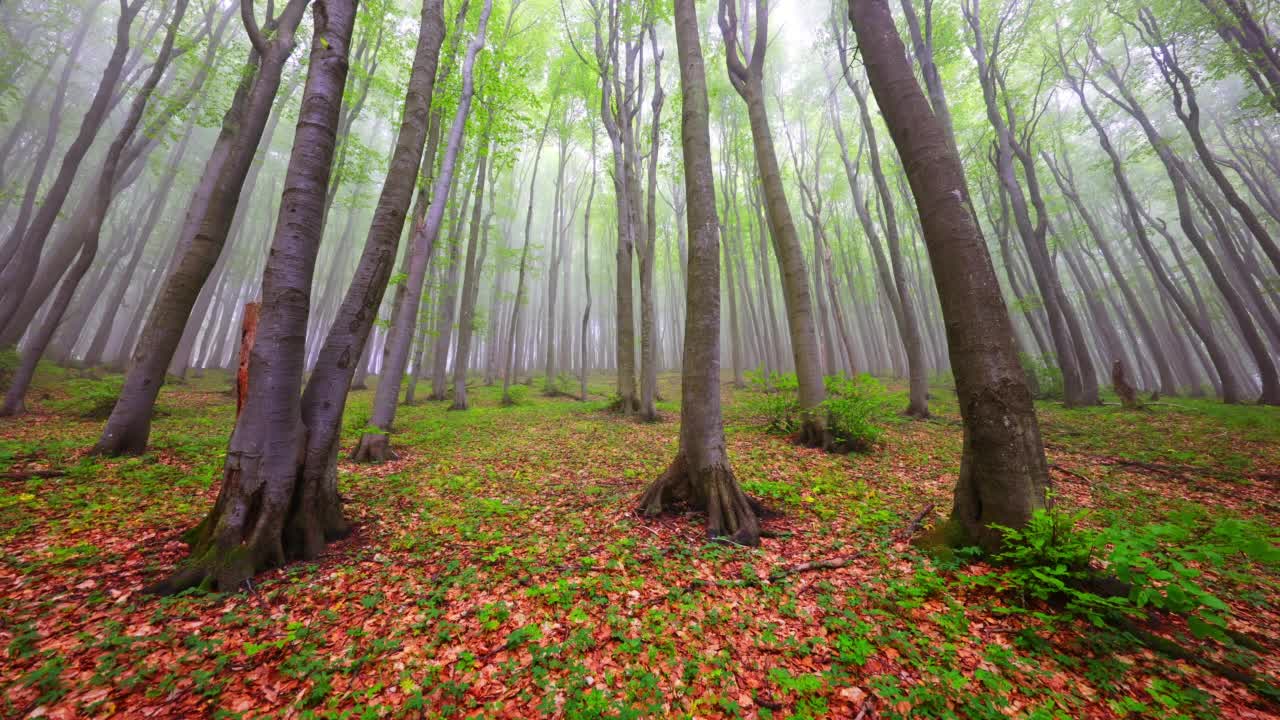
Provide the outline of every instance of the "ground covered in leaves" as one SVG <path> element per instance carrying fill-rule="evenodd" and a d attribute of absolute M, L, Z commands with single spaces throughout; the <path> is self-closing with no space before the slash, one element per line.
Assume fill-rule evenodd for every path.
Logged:
<path fill-rule="evenodd" d="M 1054 568 L 1013 576 L 982 558 L 926 554 L 908 540 L 918 515 L 926 528 L 948 511 L 959 458 L 960 430 L 953 393 L 941 383 L 934 390 L 935 419 L 914 423 L 889 417 L 872 451 L 843 457 L 801 448 L 766 430 L 748 391 L 728 394 L 728 444 L 735 470 L 748 491 L 783 514 L 764 523 L 768 536 L 757 550 L 706 542 L 697 515 L 641 520 L 631 513 L 636 495 L 666 466 L 676 447 L 678 407 L 663 402 L 661 424 L 630 423 L 607 412 L 607 378 L 598 378 L 599 400 L 585 404 L 527 387 L 515 407 L 500 407 L 495 389 L 475 387 L 471 412 L 448 412 L 444 402 L 402 407 L 393 441 L 402 458 L 385 466 L 342 465 L 340 484 L 357 531 L 319 560 L 262 574 L 244 593 L 156 598 L 139 592 L 184 558 L 178 535 L 210 508 L 234 411 L 225 376 L 166 386 L 148 456 L 110 461 L 86 456 L 119 380 L 45 369 L 27 417 L 0 423 L 0 717 L 759 717 L 928 718 L 1277 717 L 1275 678 L 1280 677 L 1280 562 L 1275 555 L 1280 497 L 1280 411 L 1174 398 L 1140 411 L 1040 406 L 1058 508 L 1082 527 L 1140 532 L 1160 545 L 1133 543 L 1203 591 L 1190 613 L 1165 612 L 1159 602 L 1119 623 L 1086 602 L 1040 592 Z M 346 417 L 348 447 L 365 424 L 372 393 L 356 392 Z M 841 559 L 844 567 L 785 573 L 802 562 Z M 1182 583 L 1153 575 L 1166 603 Z M 674 378 L 667 378 L 664 396 L 679 397 Z"/>

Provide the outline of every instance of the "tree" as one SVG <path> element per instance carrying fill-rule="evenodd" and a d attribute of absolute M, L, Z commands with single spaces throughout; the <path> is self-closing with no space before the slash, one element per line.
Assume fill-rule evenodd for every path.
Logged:
<path fill-rule="evenodd" d="M 760 527 L 752 503 L 740 488 L 727 457 L 720 400 L 720 296 L 719 253 L 720 233 L 713 176 L 706 83 L 694 0 L 675 0 L 675 26 L 683 102 L 681 111 L 689 246 L 686 312 L 687 321 L 682 372 L 680 446 L 676 457 L 663 475 L 650 485 L 639 501 L 639 511 L 647 516 L 656 514 L 680 501 L 707 513 L 707 528 L 709 537 L 726 537 L 741 545 L 759 545 Z"/>
<path fill-rule="evenodd" d="M 305 452 L 301 463 L 303 484 L 314 492 L 309 501 L 327 512 L 320 527 L 324 537 L 338 536 L 347 530 L 337 492 L 337 462 L 342 418 L 357 367 L 366 367 L 366 348 L 371 348 L 370 334 L 388 284 L 424 152 L 440 54 L 444 38 L 443 0 L 423 0 L 417 41 L 395 145 L 356 270 L 319 353 L 302 398 L 302 421 L 307 429 Z"/>
<path fill-rule="evenodd" d="M 886 0 L 849 0 L 849 13 L 873 92 L 906 172 L 919 214 L 945 320 L 949 350 L 964 429 L 964 444 L 951 519 L 959 543 L 975 541 L 990 550 L 999 546 L 1002 536 L 991 524 L 1017 528 L 1025 525 L 1035 510 L 1045 507 L 1049 472 L 1031 395 L 1014 348 L 1012 326 L 989 255 L 964 199 L 965 173 L 944 129 L 917 83 Z"/>
<path fill-rule="evenodd" d="M 300 401 L 305 361 L 305 340 L 311 286 L 324 223 L 326 193 L 330 179 L 356 9 L 356 0 L 316 0 L 313 7 L 314 36 L 304 92 L 271 252 L 264 269 L 259 329 L 249 365 L 249 392 L 231 437 L 218 498 L 208 516 L 187 535 L 192 557 L 173 575 L 150 589 L 168 593 L 204 583 L 224 592 L 237 589 L 258 571 L 295 558 L 314 559 L 323 548 L 322 519 L 325 511 L 306 501 L 315 494 L 299 476 L 298 455 L 306 440 Z M 256 46 L 266 44 L 246 11 L 246 23 Z"/>
<path fill-rule="evenodd" d="M 376 390 L 374 409 L 369 425 L 376 430 L 364 433 L 353 455 L 354 459 L 367 462 L 381 462 L 392 457 L 388 438 L 398 403 L 399 392 L 408 363 L 428 263 L 439 233 L 453 183 L 454 172 L 463 141 L 474 90 L 473 71 L 478 53 L 484 45 L 487 25 L 492 8 L 492 0 L 484 0 L 476 33 L 468 45 L 462 71 L 462 88 L 449 136 L 439 176 L 435 180 L 430 204 L 422 225 L 416 229 L 405 293 L 399 314 L 390 330 L 387 353 L 381 379 Z"/>
<path fill-rule="evenodd" d="M 252 49 L 236 93 L 223 119 L 221 131 L 205 166 L 203 180 L 192 195 L 178 244 L 181 254 L 166 278 L 140 337 L 125 384 L 93 452 L 101 455 L 140 454 L 147 448 L 155 401 L 199 294 L 222 253 L 246 177 L 260 141 L 278 91 L 284 66 L 294 47 L 294 35 L 308 0 L 291 0 L 261 30 L 253 16 L 250 0 L 242 0 L 242 16 L 251 40 Z"/>
<path fill-rule="evenodd" d="M 798 383 L 799 404 L 802 412 L 800 440 L 808 445 L 828 447 L 833 443 L 822 407 L 825 391 L 807 271 L 803 254 L 782 181 L 781 172 L 774 147 L 765 104 L 763 71 L 768 39 L 768 8 L 766 0 L 755 0 L 755 32 L 753 46 L 739 48 L 739 32 L 744 39 L 750 35 L 746 17 L 739 19 L 733 0 L 719 0 L 719 23 L 726 47 L 726 60 L 731 84 L 747 106 L 758 173 L 763 194 L 769 233 L 781 269 L 789 332 Z"/>

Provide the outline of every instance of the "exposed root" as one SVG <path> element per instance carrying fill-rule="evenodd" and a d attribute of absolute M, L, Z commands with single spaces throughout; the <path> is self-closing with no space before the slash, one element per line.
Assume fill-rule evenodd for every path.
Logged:
<path fill-rule="evenodd" d="M 825 420 L 821 415 L 810 415 L 803 420 L 800 430 L 795 437 L 797 443 L 803 446 L 821 449 L 826 452 L 839 452 L 838 445 Z"/>
<path fill-rule="evenodd" d="M 250 460 L 248 464 L 228 469 L 224 474 L 222 489 L 213 508 L 198 525 L 186 532 L 183 537 L 191 549 L 190 555 L 170 576 L 143 589 L 146 593 L 168 595 L 197 587 L 219 592 L 237 591 L 258 572 L 279 567 L 292 560 L 312 560 L 320 556 L 327 543 L 349 535 L 350 527 L 344 517 L 336 486 L 336 475 L 306 479 L 301 466 L 294 481 L 261 479 Z M 288 497 L 283 497 L 281 482 L 289 483 Z"/>
<path fill-rule="evenodd" d="M 926 420 L 930 418 L 931 414 L 926 406 L 924 407 L 920 407 L 910 404 L 902 411 L 902 415 L 909 418 L 917 420 Z"/>
<path fill-rule="evenodd" d="M 747 546 L 758 546 L 760 541 L 759 521 L 755 508 L 760 506 L 743 493 L 732 471 L 725 464 L 717 464 L 698 472 L 691 472 L 684 453 L 680 453 L 665 472 L 647 488 L 638 503 L 637 512 L 643 516 L 651 517 L 682 504 L 707 513 L 707 535 L 713 539 L 725 538 L 736 544 Z"/>

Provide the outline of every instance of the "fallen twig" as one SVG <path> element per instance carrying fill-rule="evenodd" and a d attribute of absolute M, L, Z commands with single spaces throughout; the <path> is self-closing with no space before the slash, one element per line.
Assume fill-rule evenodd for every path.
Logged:
<path fill-rule="evenodd" d="M 5 480 L 24 480 L 36 478 L 52 478 L 65 476 L 67 472 L 60 470 L 13 470 L 0 473 L 0 479 Z"/>
<path fill-rule="evenodd" d="M 1079 479 L 1087 485 L 1092 486 L 1092 481 L 1086 476 L 1080 473 L 1056 464 L 1049 464 L 1049 468 L 1052 470 L 1056 470 L 1066 475 Z"/>

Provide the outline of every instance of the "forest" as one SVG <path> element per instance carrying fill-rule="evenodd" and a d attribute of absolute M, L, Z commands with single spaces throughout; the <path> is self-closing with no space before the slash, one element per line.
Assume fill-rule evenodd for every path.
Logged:
<path fill-rule="evenodd" d="M 1271 0 L 0 0 L 0 718 L 1038 718 L 1280 718 L 1280 6 Z"/>

